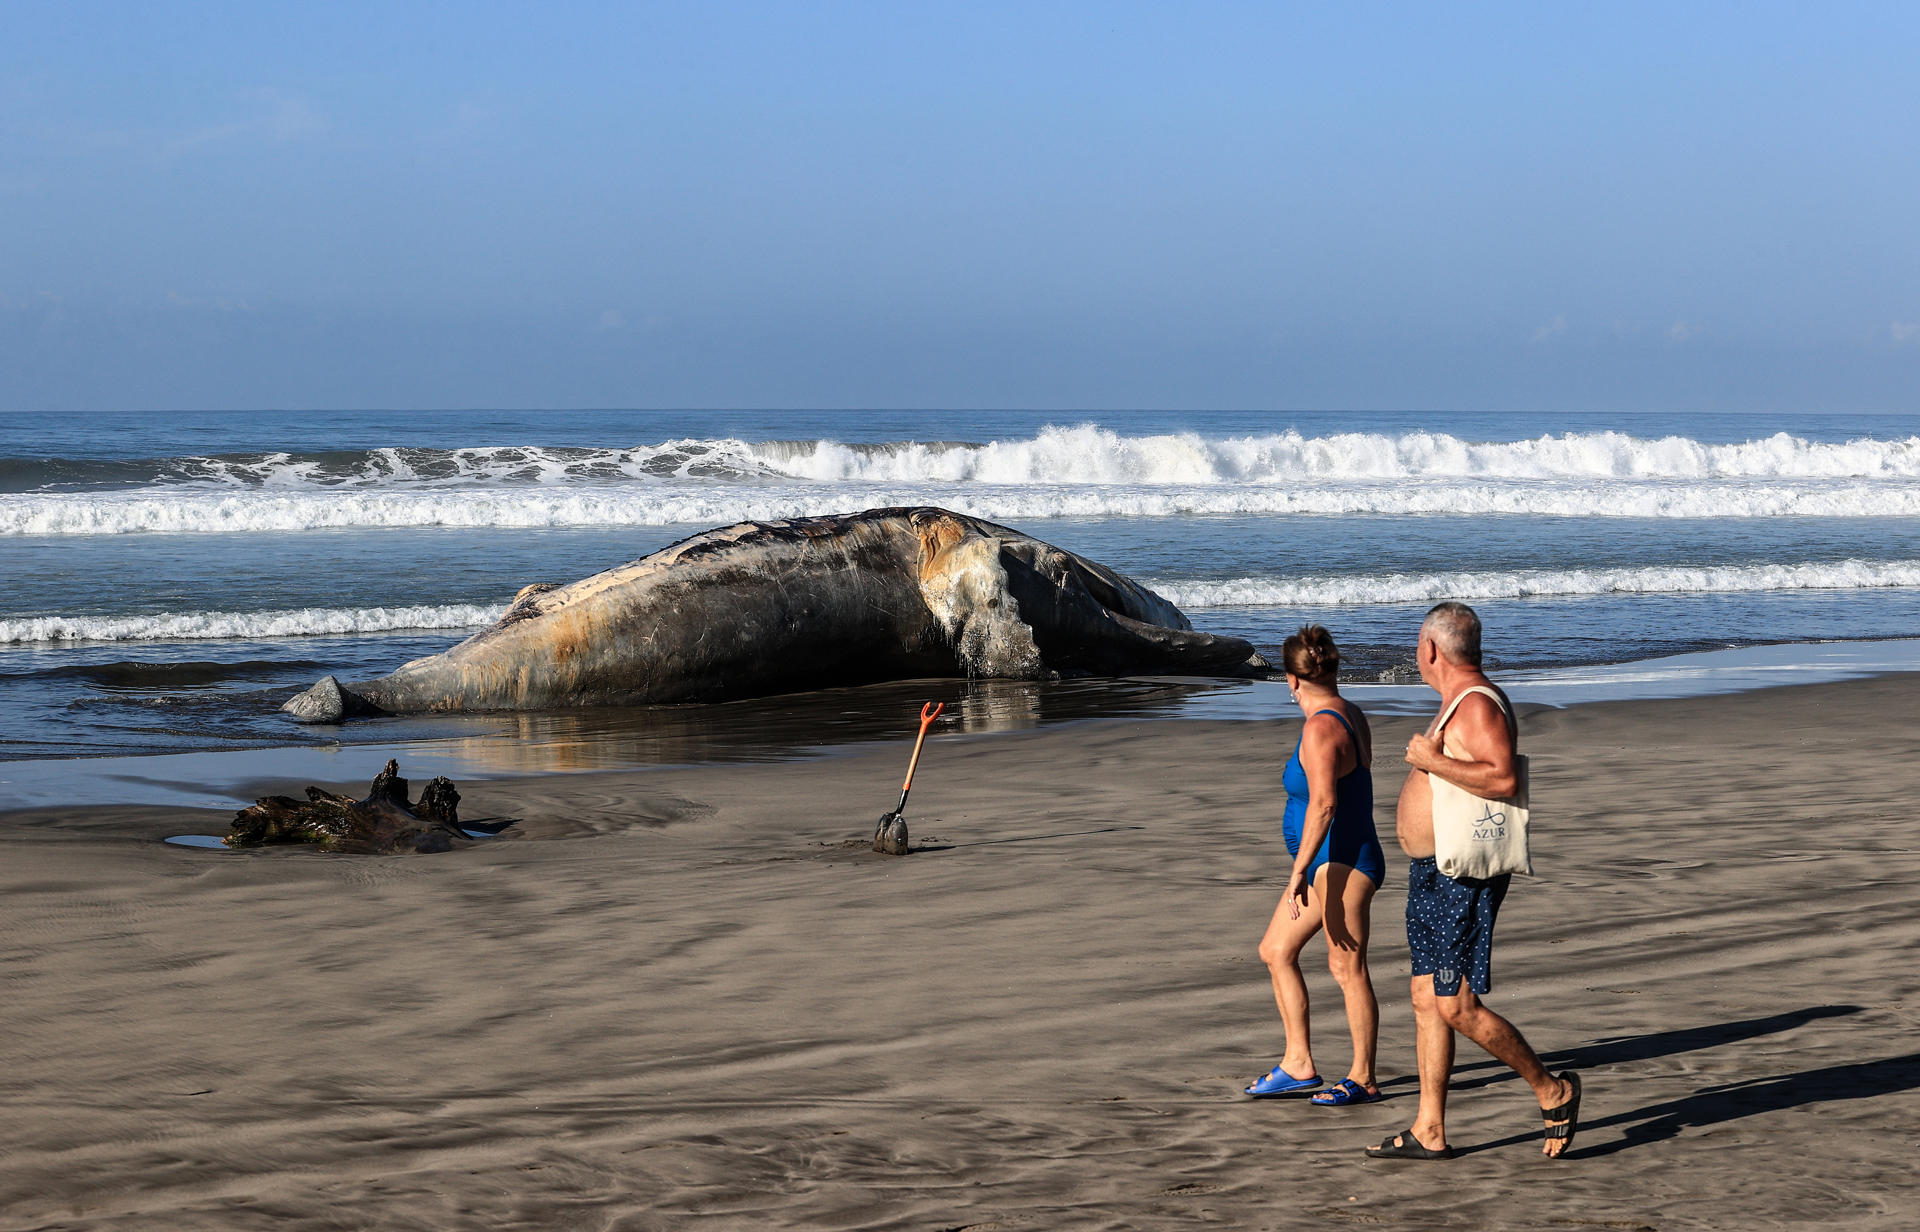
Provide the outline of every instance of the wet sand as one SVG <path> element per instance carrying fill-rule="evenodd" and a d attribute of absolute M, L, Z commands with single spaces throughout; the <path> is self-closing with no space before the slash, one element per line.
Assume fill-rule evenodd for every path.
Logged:
<path fill-rule="evenodd" d="M 220 829 L 223 814 L 148 806 L 0 815 L 0 1225 L 9 1228 L 1157 1228 L 1216 1222 L 1235 1227 L 1910 1228 L 1920 1203 L 1911 1151 L 1920 1131 L 1920 759 L 1913 756 L 1920 678 L 1910 675 L 1707 698 L 1591 705 L 1531 715 L 1540 877 L 1517 882 L 1502 917 L 1491 1001 L 1553 1061 L 1586 1074 L 1582 1130 L 1569 1160 L 1540 1159 L 1538 1112 L 1521 1083 L 1464 1044 L 1449 1131 L 1461 1159 L 1434 1165 L 1369 1162 L 1359 1149 L 1407 1125 L 1415 1108 L 1398 854 L 1374 909 L 1385 1103 L 1341 1111 L 1236 1099 L 1237 1088 L 1278 1059 L 1281 1032 L 1254 948 L 1284 880 L 1278 778 L 1298 722 L 1114 721 L 931 742 L 908 814 L 923 853 L 894 860 L 862 850 L 874 819 L 893 804 L 905 747 L 790 764 L 534 777 L 462 784 L 464 818 L 515 817 L 509 836 L 445 856 L 376 858 L 169 848 L 160 836 Z M 1344 1073 L 1347 1046 L 1338 993 L 1318 964 L 1309 966 L 1322 1074 Z M 1412 719 L 1377 720 L 1383 794 Z"/>

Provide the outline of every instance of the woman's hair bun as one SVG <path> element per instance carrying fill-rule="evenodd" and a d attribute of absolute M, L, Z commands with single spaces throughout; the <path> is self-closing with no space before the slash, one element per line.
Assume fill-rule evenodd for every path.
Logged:
<path fill-rule="evenodd" d="M 1285 669 L 1289 674 L 1316 683 L 1328 682 L 1337 676 L 1340 660 L 1338 649 L 1329 631 L 1319 624 L 1307 624 L 1285 640 L 1281 651 Z"/>

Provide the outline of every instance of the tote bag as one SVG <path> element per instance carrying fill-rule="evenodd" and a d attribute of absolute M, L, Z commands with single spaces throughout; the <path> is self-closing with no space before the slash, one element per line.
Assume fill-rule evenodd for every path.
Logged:
<path fill-rule="evenodd" d="M 1484 879 L 1511 873 L 1534 875 L 1529 846 L 1530 799 L 1530 768 L 1527 756 L 1515 754 L 1516 795 L 1501 800 L 1478 797 L 1437 774 L 1430 774 L 1436 861 L 1440 872 L 1451 878 Z M 1442 713 L 1438 726 L 1444 755 L 1444 729 L 1458 705 L 1470 694 L 1482 693 L 1498 704 L 1517 734 L 1517 722 L 1499 694 L 1481 685 L 1463 691 Z"/>

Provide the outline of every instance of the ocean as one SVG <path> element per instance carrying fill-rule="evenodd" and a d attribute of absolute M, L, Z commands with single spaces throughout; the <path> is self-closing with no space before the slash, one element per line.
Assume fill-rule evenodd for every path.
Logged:
<path fill-rule="evenodd" d="M 712 525 L 894 505 L 936 504 L 1001 522 L 1120 569 L 1178 603 L 1199 628 L 1244 636 L 1269 653 L 1301 622 L 1326 623 L 1343 645 L 1350 681 L 1407 681 L 1419 614 L 1441 597 L 1463 598 L 1482 610 L 1495 672 L 1617 663 L 1737 646 L 1920 636 L 1920 415 L 1612 415 L 1205 412 L 1066 413 L 869 411 L 305 412 L 0 415 L 0 761 L 420 738 L 460 728 L 460 720 L 380 720 L 325 734 L 291 724 L 276 706 L 322 674 L 367 677 L 451 645 L 496 618 L 527 583 L 563 583 L 638 557 Z M 1097 712 L 1102 702 L 1079 686 L 1073 703 Z"/>

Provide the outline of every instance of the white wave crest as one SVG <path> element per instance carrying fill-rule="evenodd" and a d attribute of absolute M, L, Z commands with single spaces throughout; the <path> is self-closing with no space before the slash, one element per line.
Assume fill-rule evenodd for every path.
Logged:
<path fill-rule="evenodd" d="M 1314 607 L 1437 602 L 1443 599 L 1479 599 L 1672 593 L 1751 593 L 1772 591 L 1876 589 L 1920 586 L 1920 560 L 1870 562 L 1854 559 L 1832 562 L 1730 566 L 1656 566 L 1597 569 L 1427 573 L 1288 578 L 1247 577 L 1222 580 L 1149 579 L 1144 583 L 1180 607 L 1194 609 L 1241 606 Z"/>
<path fill-rule="evenodd" d="M 617 482 L 627 480 L 751 478 L 768 472 L 746 441 L 684 439 L 627 448 L 578 448 L 530 446 L 490 446 L 454 449 L 395 447 L 337 454 L 301 455 L 288 452 L 170 459 L 164 467 L 163 479 L 217 487 L 298 489 L 315 487 L 333 489 L 462 486 L 493 483 L 550 484 Z"/>
<path fill-rule="evenodd" d="M 1572 433 L 1511 442 L 1470 442 L 1445 433 L 1345 433 L 1311 438 L 1296 432 L 1221 438 L 1184 434 L 1124 436 L 1102 427 L 1047 428 L 1031 439 L 973 445 L 920 444 L 848 445 L 829 441 L 753 446 L 724 442 L 730 452 L 744 449 L 769 471 L 822 482 L 943 482 L 993 484 L 1267 484 L 1322 480 L 1376 480 L 1486 477 L 1492 479 L 1709 479 L 1920 478 L 1920 438 L 1820 443 L 1782 433 L 1738 444 L 1710 444 L 1683 437 L 1641 438 L 1615 432 Z"/>
<path fill-rule="evenodd" d="M 419 630 L 454 630 L 483 627 L 499 620 L 506 606 L 461 605 L 329 609 L 313 608 L 279 611 L 169 613 L 138 616 L 59 616 L 0 619 L 0 644 L 75 641 L 161 641 L 227 639 L 259 639 Z"/>
<path fill-rule="evenodd" d="M 916 484 L 912 486 L 797 484 L 726 485 L 682 483 L 589 487 L 329 491 L 151 489 L 94 493 L 0 494 L 0 537 L 136 533 L 245 533 L 357 528 L 542 528 L 703 525 L 784 518 L 889 506 L 934 504 L 1003 523 L 1055 518 L 1219 516 L 1287 514 L 1505 514 L 1577 518 L 1920 517 L 1920 484 L 1879 481 L 1663 482 L 1480 481 L 1319 483 L 1282 486 L 1165 485 L 1158 486 Z"/>
<path fill-rule="evenodd" d="M 784 479 L 831 485 L 1287 486 L 1315 482 L 1426 480 L 1920 480 L 1920 437 L 1822 442 L 1783 433 L 1738 443 L 1710 443 L 1686 437 L 1638 437 L 1618 432 L 1565 433 L 1515 441 L 1477 442 L 1441 432 L 1303 434 L 1297 431 L 1218 437 L 1189 433 L 1125 435 L 1103 426 L 1048 427 L 1029 437 L 979 443 L 907 441 L 853 444 L 830 440 L 748 442 L 737 438 L 683 439 L 624 447 L 497 445 L 453 449 L 398 447 L 319 453 L 271 453 L 172 458 L 110 465 L 87 486 L 100 490 L 137 484 L 141 466 L 152 466 L 148 484 L 209 490 L 376 491 L 489 487 L 570 487 L 677 481 L 729 485 Z M 71 463 L 61 468 L 60 488 L 72 491 Z"/>
<path fill-rule="evenodd" d="M 1479 599 L 1666 593 L 1746 593 L 1770 591 L 1875 589 L 1920 586 L 1920 560 L 1875 562 L 1848 560 L 1777 565 L 1727 566 L 1662 566 L 1595 569 L 1364 575 L 1334 577 L 1203 579 L 1144 579 L 1146 585 L 1181 608 L 1262 607 L 1329 607 L 1433 602 L 1444 598 Z M 169 641 L 274 638 L 482 628 L 500 619 L 506 605 L 455 604 L 357 609 L 308 608 L 278 611 L 169 613 L 129 616 L 58 616 L 0 619 L 0 644 L 75 641 Z"/>

